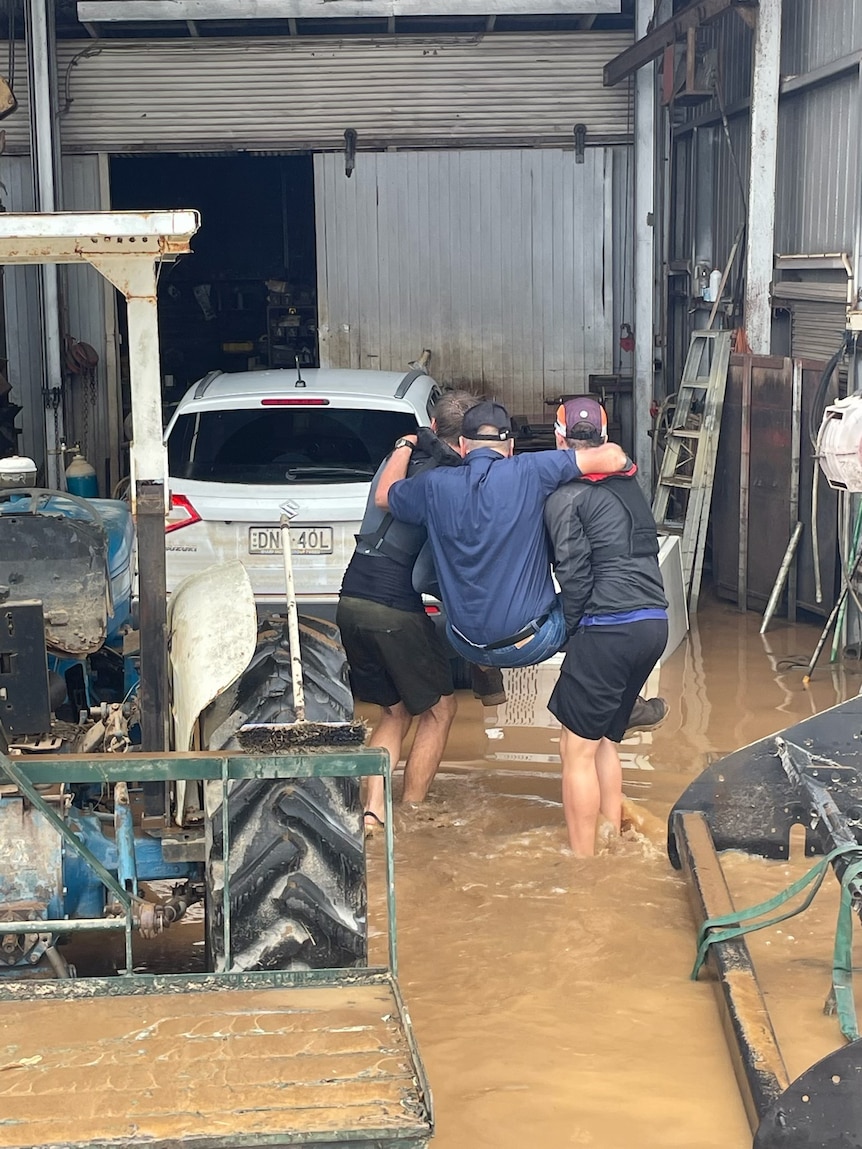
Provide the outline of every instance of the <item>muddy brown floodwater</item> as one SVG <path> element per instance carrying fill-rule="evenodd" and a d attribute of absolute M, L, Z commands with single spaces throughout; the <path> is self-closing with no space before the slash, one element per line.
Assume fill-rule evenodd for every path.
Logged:
<path fill-rule="evenodd" d="M 858 693 L 862 678 L 851 670 L 830 670 L 826 657 L 807 690 L 800 669 L 782 669 L 783 660 L 808 659 L 820 628 L 776 621 L 765 639 L 758 636 L 759 616 L 706 600 L 690 637 L 648 684 L 671 702 L 671 714 L 659 731 L 635 736 L 623 746 L 626 794 L 645 811 L 647 836 L 633 834 L 594 860 L 576 860 L 567 852 L 559 791 L 558 729 L 545 707 L 557 672 L 548 667 L 508 672 L 509 702 L 486 711 L 470 695 L 462 695 L 445 765 L 424 808 L 397 818 L 396 856 L 401 981 L 434 1094 L 437 1119 L 436 1149 L 560 1149 L 564 1147 L 749 1149 L 751 1141 L 709 983 L 689 981 L 695 941 L 685 886 L 665 858 L 663 821 L 679 793 L 709 761 Z M 824 1017 L 836 904 L 828 879 L 820 904 L 771 935 L 755 935 L 752 948 L 789 1070 L 794 1076 L 842 1041 L 834 1018 Z M 737 905 L 750 904 L 771 895 L 801 871 L 798 864 L 781 865 L 734 855 L 726 865 Z M 372 870 L 380 865 L 380 840 L 370 846 Z M 371 905 L 379 924 L 382 902 L 376 893 Z"/>
<path fill-rule="evenodd" d="M 445 764 L 424 807 L 396 818 L 396 865 L 401 983 L 435 1098 L 437 1126 L 434 1149 L 556 1149 L 590 1145 L 600 1149 L 750 1149 L 751 1139 L 708 981 L 690 982 L 695 936 L 684 884 L 665 858 L 664 823 L 673 801 L 709 761 L 859 693 L 862 677 L 855 669 L 831 670 L 825 658 L 808 690 L 802 687 L 802 669 L 785 668 L 785 660 L 808 660 L 820 627 L 775 622 L 765 640 L 758 635 L 760 616 L 703 599 L 696 629 L 647 685 L 670 700 L 671 714 L 657 732 L 636 735 L 623 746 L 626 795 L 643 812 L 646 834 L 630 834 L 594 860 L 575 860 L 567 850 L 559 790 L 558 728 L 545 707 L 557 674 L 552 666 L 507 672 L 508 703 L 489 711 L 463 693 Z M 791 1077 L 841 1043 L 836 1020 L 821 1013 L 829 982 L 837 884 L 829 877 L 817 903 L 804 915 L 767 934 L 752 935 L 750 944 Z M 753 904 L 776 892 L 805 869 L 804 859 L 778 864 L 734 854 L 725 866 L 737 905 Z M 204 966 L 200 910 L 152 943 L 136 944 L 136 961 L 149 970 Z M 372 959 L 385 961 L 381 839 L 370 841 Z M 100 964 L 90 952 L 86 972 L 109 972 L 120 955 L 101 941 Z"/>

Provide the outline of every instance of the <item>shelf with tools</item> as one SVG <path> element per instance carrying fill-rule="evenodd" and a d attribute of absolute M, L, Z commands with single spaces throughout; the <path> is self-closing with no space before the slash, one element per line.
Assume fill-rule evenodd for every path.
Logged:
<path fill-rule="evenodd" d="M 272 292 L 268 296 L 266 318 L 268 362 L 271 367 L 291 366 L 298 361 L 300 365 L 317 366 L 317 313 L 316 304 L 309 291 L 294 292 Z"/>

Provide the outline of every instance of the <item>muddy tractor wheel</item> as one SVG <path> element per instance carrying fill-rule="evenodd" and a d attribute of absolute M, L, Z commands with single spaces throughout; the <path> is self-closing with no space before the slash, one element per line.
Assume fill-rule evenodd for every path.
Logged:
<path fill-rule="evenodd" d="M 348 967 L 367 964 L 366 893 L 362 808 L 358 780 L 341 778 L 301 778 L 272 781 L 243 780 L 230 783 L 228 802 L 230 849 L 230 915 L 231 969 L 258 970 Z M 245 723 L 291 724 L 294 720 L 287 635 L 282 621 L 270 620 L 263 624 L 255 657 L 227 700 L 221 697 L 205 718 L 203 734 L 209 749 L 240 749 L 236 734 Z M 353 710 L 345 659 L 335 627 L 321 620 L 301 618 L 300 635 L 308 721 L 339 723 L 352 720 Z M 213 969 L 224 969 L 224 851 L 221 783 L 207 783 L 207 941 Z"/>

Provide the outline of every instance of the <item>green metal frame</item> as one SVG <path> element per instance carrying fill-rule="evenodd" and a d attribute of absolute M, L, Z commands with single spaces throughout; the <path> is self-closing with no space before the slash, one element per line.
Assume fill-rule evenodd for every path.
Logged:
<path fill-rule="evenodd" d="M 389 972 L 397 978 L 397 948 L 394 877 L 394 845 L 390 767 L 388 755 L 380 749 L 358 748 L 349 752 L 300 752 L 292 754 L 258 755 L 204 752 L 110 755 L 23 756 L 12 759 L 0 752 L 0 776 L 5 775 L 60 834 L 67 846 L 78 853 L 119 901 L 125 916 L 108 925 L 106 919 L 73 919 L 61 928 L 65 931 L 124 929 L 126 944 L 126 977 L 131 977 L 134 906 L 142 900 L 128 893 L 38 792 L 37 786 L 65 783 L 96 783 L 180 781 L 221 781 L 223 848 L 225 858 L 229 857 L 229 782 L 241 779 L 271 780 L 314 777 L 364 777 L 381 774 L 384 779 L 385 819 L 385 854 Z M 230 905 L 230 872 L 225 865 L 223 931 L 226 976 L 231 976 Z M 3 923 L 7 933 L 59 932 L 59 923 L 53 922 Z M 332 978 L 344 971 L 326 971 Z"/>
<path fill-rule="evenodd" d="M 4 775 L 36 807 L 100 877 L 126 910 L 123 918 L 3 923 L 4 932 L 56 932 L 126 930 L 127 967 L 122 976 L 43 981 L 0 981 L 0 1001 L 91 998 L 101 996 L 123 996 L 316 986 L 339 988 L 385 984 L 390 990 L 411 1057 L 420 1099 L 427 1114 L 428 1133 L 418 1137 L 416 1127 L 382 1131 L 369 1128 L 325 1134 L 233 1135 L 230 1144 L 238 1149 L 275 1149 L 280 1145 L 305 1143 L 336 1147 L 385 1144 L 388 1149 L 414 1149 L 428 1139 L 434 1123 L 432 1096 L 413 1033 L 411 1020 L 398 988 L 391 773 L 388 755 L 380 749 L 359 748 L 348 752 L 312 752 L 263 756 L 205 752 L 112 755 L 24 756 L 11 759 L 0 752 L 0 780 Z M 389 966 L 289 971 L 231 971 L 197 974 L 138 974 L 132 972 L 131 935 L 135 898 L 123 888 L 39 794 L 38 786 L 62 783 L 102 783 L 194 780 L 222 782 L 224 855 L 230 854 L 228 782 L 240 779 L 282 779 L 316 777 L 362 777 L 383 775 L 385 807 L 385 859 Z M 230 963 L 230 873 L 226 864 L 224 883 L 224 939 L 226 964 Z M 223 1139 L 211 1142 L 205 1137 L 194 1140 L 195 1149 L 223 1149 Z M 186 1149 L 177 1143 L 166 1141 L 150 1149 Z M 95 1142 L 89 1149 L 110 1149 Z"/>

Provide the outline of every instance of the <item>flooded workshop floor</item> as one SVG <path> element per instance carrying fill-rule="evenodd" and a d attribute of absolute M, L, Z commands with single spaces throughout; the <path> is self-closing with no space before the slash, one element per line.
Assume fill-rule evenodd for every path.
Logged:
<path fill-rule="evenodd" d="M 424 809 L 398 817 L 396 843 L 401 979 L 435 1097 L 437 1117 L 436 1149 L 595 1146 L 599 1149 L 668 1147 L 746 1149 L 752 1144 L 708 982 L 689 982 L 695 937 L 684 885 L 665 859 L 663 822 L 674 799 L 710 760 L 858 693 L 862 677 L 829 669 L 826 658 L 806 691 L 800 669 L 783 669 L 784 660 L 808 659 L 820 628 L 775 622 L 764 640 L 758 635 L 759 617 L 713 601 L 703 604 L 695 631 L 648 685 L 671 702 L 671 715 L 656 733 L 635 735 L 624 747 L 625 793 L 645 811 L 647 836 L 633 835 L 595 860 L 575 860 L 567 853 L 559 794 L 558 729 L 544 706 L 557 673 L 550 667 L 510 672 L 508 704 L 488 711 L 464 694 L 443 770 Z M 835 906 L 828 880 L 821 904 L 772 935 L 755 935 L 752 948 L 792 1076 L 841 1043 L 836 1021 L 821 1014 L 828 984 Z M 737 905 L 760 901 L 785 885 L 800 869 L 735 856 L 727 866 Z M 370 846 L 372 865 L 383 855 L 379 839 Z"/>
<path fill-rule="evenodd" d="M 508 704 L 488 711 L 463 693 L 444 767 L 424 808 L 397 817 L 396 844 L 401 984 L 435 1097 L 437 1121 L 434 1149 L 563 1149 L 575 1145 L 607 1149 L 749 1149 L 751 1141 L 709 983 L 688 980 L 694 953 L 694 931 L 684 884 L 665 859 L 664 820 L 678 795 L 709 761 L 860 692 L 862 676 L 852 670 L 832 671 L 825 660 L 807 691 L 793 660 L 808 661 L 820 628 L 775 622 L 765 640 L 758 635 L 759 617 L 714 601 L 703 603 L 696 630 L 647 686 L 669 700 L 672 712 L 658 732 L 637 735 L 624 745 L 625 792 L 644 814 L 646 834 L 626 837 L 598 859 L 576 861 L 567 851 L 559 791 L 558 728 L 544 706 L 557 676 L 552 666 L 508 673 Z M 829 982 L 837 884 L 829 877 L 819 902 L 803 917 L 750 941 L 791 1076 L 841 1043 L 836 1020 L 821 1013 Z M 150 943 L 136 943 L 136 962 L 149 971 L 174 969 L 180 953 L 186 968 L 203 968 L 202 920 L 197 907 L 188 921 Z M 732 855 L 725 866 L 738 905 L 752 904 L 774 893 L 804 869 L 804 862 L 780 864 Z M 382 839 L 370 841 L 372 958 L 383 961 Z M 100 941 L 80 972 L 111 972 L 120 952 Z"/>

